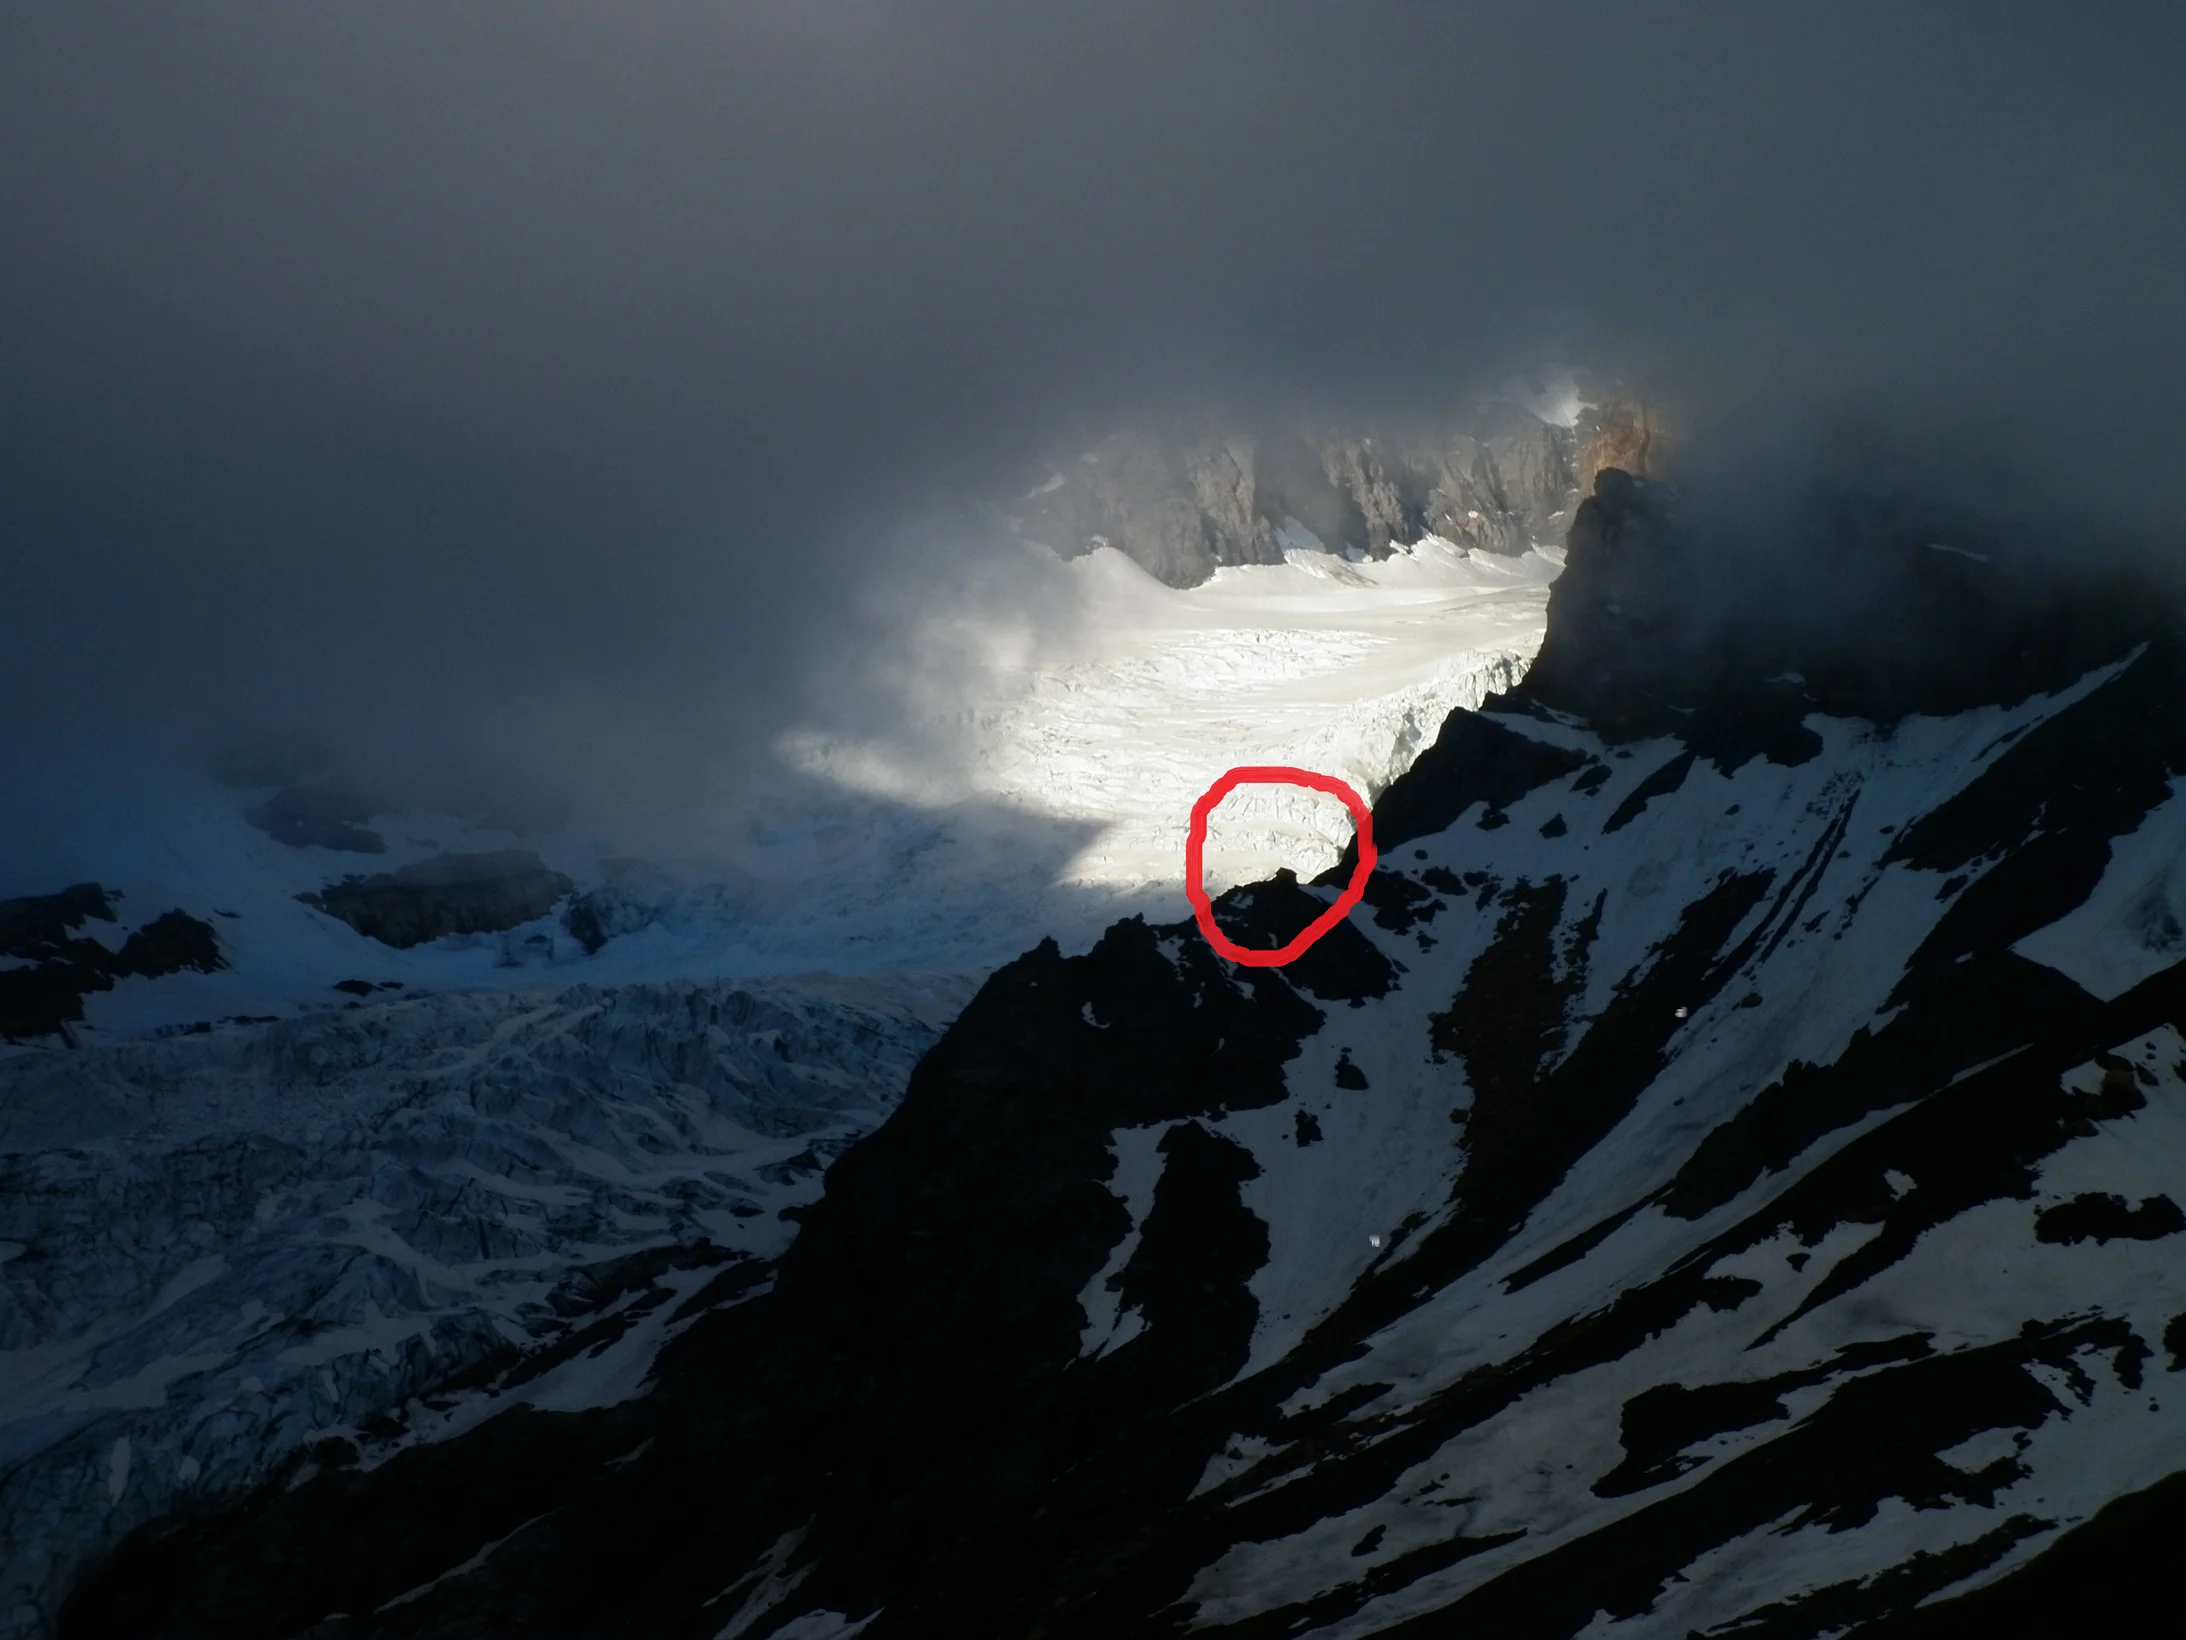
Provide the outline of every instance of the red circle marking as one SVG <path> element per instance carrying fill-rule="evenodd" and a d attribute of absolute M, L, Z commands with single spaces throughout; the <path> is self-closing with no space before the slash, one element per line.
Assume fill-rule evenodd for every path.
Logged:
<path fill-rule="evenodd" d="M 1378 857 L 1372 836 L 1371 810 L 1363 798 L 1341 779 L 1290 766 L 1244 766 L 1230 769 L 1198 799 L 1191 812 L 1186 845 L 1186 891 L 1202 933 L 1219 954 L 1246 967 L 1281 967 L 1296 959 L 1336 925 L 1361 899 Z M 1230 940 L 1214 922 L 1212 901 L 1203 884 L 1203 852 L 1210 816 L 1223 798 L 1240 785 L 1259 783 L 1296 785 L 1327 793 L 1341 800 L 1355 820 L 1359 860 L 1349 884 L 1334 903 L 1286 945 L 1270 950 L 1248 949 Z"/>

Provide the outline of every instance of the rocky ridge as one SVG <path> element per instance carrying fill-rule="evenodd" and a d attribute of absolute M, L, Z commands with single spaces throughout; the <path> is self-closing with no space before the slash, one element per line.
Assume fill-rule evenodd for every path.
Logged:
<path fill-rule="evenodd" d="M 0 900 L 0 960 L 12 959 L 14 965 L 0 969 L 0 1040 L 11 1042 L 53 1034 L 69 1040 L 70 1026 L 84 1019 L 83 998 L 112 988 L 117 978 L 156 978 L 189 970 L 207 974 L 226 966 L 213 927 L 177 907 L 129 932 L 116 949 L 85 932 L 91 921 L 118 925 L 114 894 L 96 883 L 81 883 L 51 894 Z"/>
<path fill-rule="evenodd" d="M 995 509 L 1010 531 L 1068 556 L 1111 545 L 1172 586 L 1196 585 L 1222 566 L 1281 562 L 1286 549 L 1311 545 L 1356 560 L 1380 558 L 1431 535 L 1470 550 L 1512 555 L 1561 540 L 1597 472 L 1611 465 L 1645 476 L 1659 474 L 1664 455 L 1657 410 L 1625 395 L 1605 395 L 1602 405 L 1581 403 L 1574 388 L 1569 404 L 1544 413 L 1515 402 L 1496 402 L 1437 426 L 1373 433 L 1311 423 L 1252 435 L 1232 429 L 1132 428 L 1111 433 L 1074 457 L 1058 458 L 1044 477 Z"/>

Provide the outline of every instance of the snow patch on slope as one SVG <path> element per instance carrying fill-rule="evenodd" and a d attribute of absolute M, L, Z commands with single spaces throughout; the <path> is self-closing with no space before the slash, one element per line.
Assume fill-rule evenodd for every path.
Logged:
<path fill-rule="evenodd" d="M 2014 948 L 2019 954 L 2058 970 L 2099 998 L 2110 1000 L 2186 955 L 2186 797 L 2172 781 L 2172 795 L 2148 815 L 2136 830 L 2113 841 L 2109 866 L 2090 898 L 2068 915 L 2022 940 Z"/>

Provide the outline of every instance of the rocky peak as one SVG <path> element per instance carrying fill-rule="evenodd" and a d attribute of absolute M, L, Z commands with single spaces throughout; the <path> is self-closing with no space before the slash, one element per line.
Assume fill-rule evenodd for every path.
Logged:
<path fill-rule="evenodd" d="M 1527 708 L 1578 716 L 1609 740 L 1672 734 L 1709 757 L 1796 759 L 1815 743 L 1798 723 L 1813 710 L 1892 726 L 1913 713 L 1947 714 L 2054 690 L 2169 629 L 2169 603 L 2127 571 L 2061 563 L 2054 551 L 2021 539 L 2007 522 L 1962 505 L 1943 507 L 1842 474 L 1825 478 L 1783 511 L 1731 520 L 1668 485 L 1611 466 L 1600 470 L 1570 529 L 1565 569 L 1551 593 L 1546 640 L 1515 700 Z"/>
<path fill-rule="evenodd" d="M 443 854 L 388 873 L 348 878 L 297 898 L 386 945 L 405 949 L 443 936 L 506 931 L 546 914 L 575 886 L 569 877 L 551 870 L 530 850 L 509 849 L 471 854 Z"/>
<path fill-rule="evenodd" d="M 1569 423 L 1513 403 L 1493 403 L 1431 425 L 1384 431 L 1346 424 L 1302 422 L 1256 431 L 1210 426 L 1133 427 L 1112 432 L 1075 455 L 1056 458 L 1017 496 L 994 507 L 1010 531 L 1068 557 L 1113 546 L 1171 585 L 1195 585 L 1221 566 L 1280 562 L 1286 547 L 1313 544 L 1358 559 L 1380 559 L 1431 534 L 1472 550 L 1512 554 L 1561 540 L 1584 490 L 1606 466 L 1645 475 L 1661 469 L 1659 414 L 1636 401 L 1619 398 L 1577 407 Z"/>

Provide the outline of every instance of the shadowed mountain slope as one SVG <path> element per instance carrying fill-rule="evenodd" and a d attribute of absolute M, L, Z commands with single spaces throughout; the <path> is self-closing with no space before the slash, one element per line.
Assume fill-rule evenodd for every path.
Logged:
<path fill-rule="evenodd" d="M 1191 926 L 1122 922 L 1079 958 L 1044 944 L 996 973 L 916 1069 L 900 1108 L 839 1159 L 778 1262 L 667 1300 L 672 1335 L 643 1390 L 590 1408 L 517 1407 L 439 1441 L 393 1443 L 142 1529 L 76 1590 L 66 1636 L 689 1636 L 1101 1640 L 1142 1635 L 1813 1636 L 2031 1633 L 2091 1578 L 2105 1624 L 2128 1628 L 2176 1590 L 2162 1556 L 2186 1466 L 2186 1285 L 2176 1240 L 2186 1188 L 2186 893 L 2186 649 L 2158 601 L 2094 582 L 2060 592 L 1995 544 L 1874 501 L 1844 504 L 1812 550 L 1754 565 L 1750 587 L 1856 586 L 1852 626 L 1740 601 L 1737 575 L 1687 534 L 1675 495 L 1610 470 L 1576 521 L 1543 655 L 1519 690 L 1461 714 L 1376 807 L 1383 862 L 1351 922 L 1285 971 L 1220 961 Z M 1218 912 L 1234 939 L 1276 945 L 1337 892 L 1282 879 L 1225 895 Z"/>

